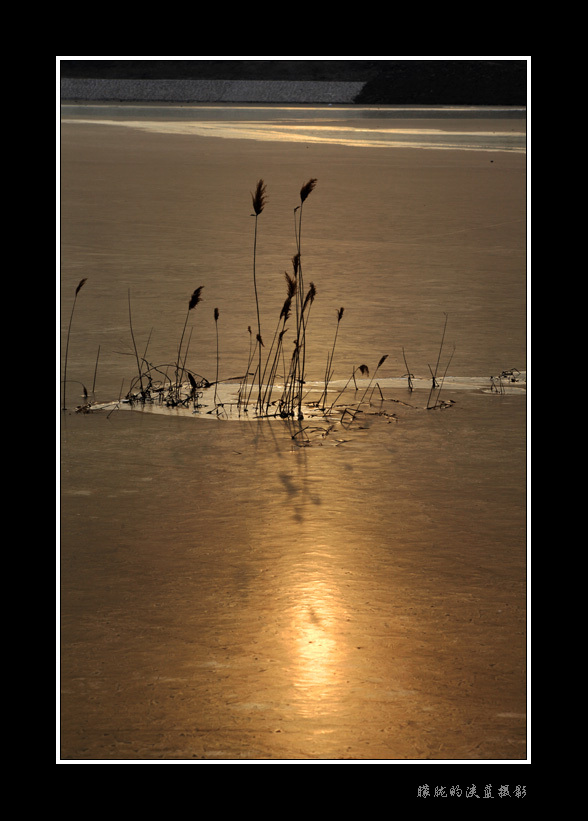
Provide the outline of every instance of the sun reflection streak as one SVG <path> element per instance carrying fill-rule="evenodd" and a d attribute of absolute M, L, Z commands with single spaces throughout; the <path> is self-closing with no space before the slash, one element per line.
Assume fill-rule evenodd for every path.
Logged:
<path fill-rule="evenodd" d="M 315 715 L 319 710 L 334 713 L 338 712 L 339 704 L 340 673 L 348 652 L 344 634 L 341 627 L 346 621 L 346 612 L 333 580 L 325 579 L 324 567 L 314 563 L 314 567 L 307 567 L 291 595 L 291 610 L 281 637 L 287 654 L 290 658 L 292 682 L 295 702 L 301 715 Z"/>

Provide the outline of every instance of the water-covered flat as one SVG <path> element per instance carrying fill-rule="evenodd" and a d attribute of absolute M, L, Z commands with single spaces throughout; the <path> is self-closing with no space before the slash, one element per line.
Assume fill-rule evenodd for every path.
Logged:
<path fill-rule="evenodd" d="M 287 136 L 288 123 L 280 123 L 280 139 L 251 139 L 238 121 L 223 138 L 177 130 L 174 121 L 159 129 L 99 123 L 100 115 L 67 111 L 61 127 L 61 348 L 59 398 L 61 477 L 60 520 L 60 757 L 67 762 L 490 761 L 525 762 L 527 750 L 526 315 L 526 161 L 523 151 L 467 148 L 421 148 L 405 131 L 403 147 L 339 144 Z M 311 282 L 316 286 L 312 306 L 292 302 L 281 346 L 272 349 L 295 253 L 302 248 L 305 299 Z M 482 120 L 460 120 L 464 132 L 523 130 L 525 121 Z M 297 222 L 300 189 L 310 180 L 318 181 L 304 205 L 304 223 Z M 255 235 L 255 196 L 260 179 L 268 188 Z M 330 130 L 353 132 L 360 126 L 335 115 Z M 391 125 L 369 112 L 370 131 Z M 206 120 L 228 122 L 226 108 Z"/>

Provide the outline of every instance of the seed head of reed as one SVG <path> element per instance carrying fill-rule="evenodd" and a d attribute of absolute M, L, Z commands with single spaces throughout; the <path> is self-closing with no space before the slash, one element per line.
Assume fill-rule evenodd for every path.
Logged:
<path fill-rule="evenodd" d="M 258 216 L 263 210 L 266 200 L 266 186 L 264 183 L 263 179 L 260 179 L 256 187 L 255 192 L 251 194 L 252 198 L 252 203 L 255 215 Z"/>
<path fill-rule="evenodd" d="M 193 293 L 190 299 L 189 304 L 189 311 L 193 309 L 201 300 L 201 293 L 204 286 L 199 286 Z"/>
<path fill-rule="evenodd" d="M 285 277 L 287 285 L 287 295 L 290 299 L 294 298 L 297 289 L 297 285 L 295 276 L 290 276 L 287 272 L 283 272 Z"/>
<path fill-rule="evenodd" d="M 363 364 L 359 366 L 359 370 L 362 375 L 365 376 L 369 376 L 369 368 L 367 365 Z"/>
<path fill-rule="evenodd" d="M 313 282 L 311 282 L 306 296 L 304 301 L 303 308 L 303 313 L 306 308 L 308 304 L 312 304 L 316 296 L 316 288 Z"/>
<path fill-rule="evenodd" d="M 290 315 L 291 305 L 291 300 L 292 298 L 288 295 L 283 305 L 280 315 L 280 319 L 284 319 L 286 322 Z"/>
<path fill-rule="evenodd" d="M 294 276 L 296 278 L 298 274 L 300 262 L 300 253 L 298 252 L 292 257 L 292 261 Z"/>
<path fill-rule="evenodd" d="M 83 285 L 86 283 L 87 279 L 88 278 L 83 278 L 79 283 L 76 289 L 75 294 L 76 298 Z"/>
<path fill-rule="evenodd" d="M 219 314 L 219 310 L 220 309 L 216 308 L 214 310 L 214 316 L 215 322 L 218 322 Z"/>
<path fill-rule="evenodd" d="M 315 187 L 317 182 L 317 178 L 312 178 L 303 185 L 300 191 L 300 198 L 302 203 L 306 200 Z"/>
<path fill-rule="evenodd" d="M 344 307 L 341 307 L 338 311 L 337 318 L 337 320 L 338 324 L 341 320 L 344 312 Z"/>

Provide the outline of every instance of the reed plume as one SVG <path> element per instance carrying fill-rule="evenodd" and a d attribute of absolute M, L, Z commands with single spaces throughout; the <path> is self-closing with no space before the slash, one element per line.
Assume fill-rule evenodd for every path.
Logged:
<path fill-rule="evenodd" d="M 189 304 L 188 311 L 191 311 L 201 300 L 201 292 L 204 286 L 199 286 L 193 293 L 190 299 Z"/>
<path fill-rule="evenodd" d="M 316 288 L 313 282 L 311 282 L 307 293 L 304 301 L 302 311 L 306 311 L 307 305 L 309 308 L 313 303 L 317 293 Z"/>
<path fill-rule="evenodd" d="M 286 272 L 284 274 L 287 284 L 287 295 L 291 300 L 295 297 L 297 289 L 296 269 L 294 275 L 291 275 Z"/>
<path fill-rule="evenodd" d="M 292 297 L 288 296 L 285 300 L 282 308 L 280 314 L 280 319 L 284 319 L 285 322 L 290 316 L 291 308 Z"/>
<path fill-rule="evenodd" d="M 255 217 L 258 216 L 263 211 L 266 200 L 266 186 L 264 183 L 263 179 L 260 179 L 256 187 L 255 192 L 251 194 Z"/>
<path fill-rule="evenodd" d="M 70 316 L 66 344 L 64 367 L 63 392 L 63 410 L 66 410 L 66 395 L 67 373 L 67 367 L 69 343 L 73 317 L 78 294 L 87 281 L 87 278 L 83 278 L 79 283 L 75 290 L 74 299 Z"/>
<path fill-rule="evenodd" d="M 308 182 L 303 185 L 300 191 L 301 205 L 306 200 L 315 187 L 317 182 L 317 178 L 311 178 Z"/>

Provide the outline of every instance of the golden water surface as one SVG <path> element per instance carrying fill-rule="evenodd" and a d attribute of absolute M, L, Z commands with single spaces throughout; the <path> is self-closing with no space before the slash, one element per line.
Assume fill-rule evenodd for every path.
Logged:
<path fill-rule="evenodd" d="M 341 380 L 363 361 L 373 369 L 382 354 L 388 354 L 382 377 L 405 374 L 403 347 L 412 371 L 425 378 L 436 361 L 445 314 L 448 322 L 444 361 L 452 353 L 450 372 L 457 376 L 489 376 L 508 368 L 526 369 L 525 157 L 517 152 L 460 151 L 226 139 L 85 122 L 63 122 L 61 158 L 61 339 L 65 342 L 75 288 L 87 276 L 76 302 L 68 358 L 68 411 L 61 412 L 60 607 L 60 757 L 65 761 L 486 761 L 526 760 L 526 396 L 449 390 L 450 408 L 426 410 L 426 392 L 388 391 L 352 429 L 336 431 L 305 446 L 285 423 L 126 412 L 75 414 L 85 389 L 102 402 L 125 394 L 136 367 L 130 338 L 129 303 L 135 336 L 150 362 L 173 361 L 191 292 L 202 284 L 204 300 L 190 315 L 190 367 L 213 378 L 216 370 L 215 306 L 220 309 L 221 377 L 239 376 L 248 360 L 248 326 L 256 322 L 251 273 L 252 229 L 250 193 L 260 177 L 268 183 L 268 205 L 260 218 L 259 271 L 263 322 L 271 329 L 284 299 L 284 277 L 294 250 L 292 214 L 300 184 L 315 176 L 319 184 L 305 205 L 304 242 L 307 278 L 316 281 L 318 295 L 309 326 L 309 373 L 322 377 L 339 306 L 346 306 L 334 365 Z"/>

